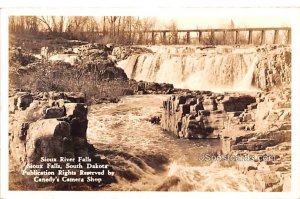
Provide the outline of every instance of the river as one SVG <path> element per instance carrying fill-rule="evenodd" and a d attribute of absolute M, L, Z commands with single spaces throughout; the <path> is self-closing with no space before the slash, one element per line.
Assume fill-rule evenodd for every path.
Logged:
<path fill-rule="evenodd" d="M 88 119 L 89 123 L 87 135 L 89 143 L 93 144 L 100 154 L 109 160 L 116 172 L 117 183 L 114 183 L 104 188 L 105 190 L 126 191 L 254 191 L 254 183 L 249 181 L 246 176 L 229 164 L 216 161 L 204 161 L 200 159 L 206 154 L 213 155 L 219 154 L 220 148 L 219 140 L 215 139 L 189 140 L 176 138 L 170 133 L 162 131 L 159 125 L 151 124 L 148 120 L 151 116 L 159 114 L 162 110 L 162 101 L 168 97 L 165 95 L 137 95 L 124 97 L 119 103 L 94 105 L 90 107 Z"/>

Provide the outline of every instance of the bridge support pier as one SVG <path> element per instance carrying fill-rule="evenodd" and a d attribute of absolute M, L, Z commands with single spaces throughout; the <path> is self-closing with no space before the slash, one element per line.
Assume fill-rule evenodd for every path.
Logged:
<path fill-rule="evenodd" d="M 227 44 L 226 43 L 226 31 L 223 31 L 223 45 Z"/>
<path fill-rule="evenodd" d="M 190 32 L 187 32 L 187 44 L 190 44 Z"/>
<path fill-rule="evenodd" d="M 151 33 L 151 41 L 152 45 L 155 45 L 155 34 L 153 30 Z"/>
<path fill-rule="evenodd" d="M 166 31 L 164 31 L 163 34 L 163 39 L 162 43 L 165 44 L 166 44 L 167 41 L 166 36 Z"/>
<path fill-rule="evenodd" d="M 210 43 L 214 45 L 215 44 L 214 39 L 214 30 L 209 31 L 211 32 L 210 36 L 210 40 L 211 42 Z"/>
<path fill-rule="evenodd" d="M 261 32 L 261 42 L 260 43 L 261 45 L 265 43 L 265 31 L 263 29 Z"/>
<path fill-rule="evenodd" d="M 278 35 L 278 30 L 274 30 L 274 33 L 273 44 L 276 44 L 277 43 Z"/>
<path fill-rule="evenodd" d="M 200 45 L 202 41 L 201 42 L 202 32 L 200 30 L 198 33 L 198 41 Z"/>
<path fill-rule="evenodd" d="M 287 35 L 288 33 L 287 40 L 287 44 L 291 44 L 291 30 L 288 30 L 288 31 Z"/>
<path fill-rule="evenodd" d="M 235 44 L 236 46 L 239 42 L 239 31 L 235 31 Z"/>
<path fill-rule="evenodd" d="M 252 30 L 250 30 L 248 36 L 248 44 L 252 44 L 253 42 L 253 40 L 252 37 L 253 39 Z"/>
<path fill-rule="evenodd" d="M 178 44 L 178 35 L 177 31 L 174 35 L 175 39 L 174 37 L 174 43 L 177 44 Z"/>

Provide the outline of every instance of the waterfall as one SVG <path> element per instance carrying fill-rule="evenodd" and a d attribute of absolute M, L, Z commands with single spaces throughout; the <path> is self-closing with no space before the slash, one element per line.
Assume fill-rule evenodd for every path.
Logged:
<path fill-rule="evenodd" d="M 253 74 L 257 60 L 256 49 L 235 49 L 227 47 L 221 47 L 206 49 L 201 49 L 198 47 L 188 47 L 162 46 L 160 47 L 153 47 L 151 48 L 154 53 L 146 53 L 137 55 L 133 55 L 118 63 L 119 67 L 123 68 L 128 77 L 139 81 L 139 80 L 162 83 L 171 83 L 178 88 L 185 88 L 197 90 L 246 90 L 253 89 L 252 84 L 251 86 Z"/>
<path fill-rule="evenodd" d="M 241 84 L 234 86 L 238 89 L 236 90 L 243 90 L 245 89 L 252 90 L 256 89 L 252 86 L 252 81 L 255 68 L 258 62 L 258 57 L 255 57 L 250 65 L 249 69 L 247 71 L 246 75 L 244 76 L 242 81 Z"/>

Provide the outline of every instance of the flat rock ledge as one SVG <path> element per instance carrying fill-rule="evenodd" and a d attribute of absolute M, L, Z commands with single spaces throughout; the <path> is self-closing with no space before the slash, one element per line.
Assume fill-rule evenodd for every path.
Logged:
<path fill-rule="evenodd" d="M 162 129 L 171 133 L 179 138 L 194 139 L 207 139 L 211 138 L 220 139 L 221 150 L 221 154 L 227 156 L 238 157 L 245 156 L 254 157 L 254 159 L 249 161 L 230 161 L 224 164 L 232 164 L 229 166 L 234 166 L 243 173 L 249 176 L 249 179 L 254 179 L 253 183 L 256 190 L 269 192 L 270 191 L 290 191 L 291 171 L 291 89 L 287 87 L 282 89 L 266 92 L 238 93 L 216 93 L 209 91 L 183 91 L 175 95 L 170 96 L 167 100 L 163 102 L 163 113 L 154 121 L 159 121 Z"/>

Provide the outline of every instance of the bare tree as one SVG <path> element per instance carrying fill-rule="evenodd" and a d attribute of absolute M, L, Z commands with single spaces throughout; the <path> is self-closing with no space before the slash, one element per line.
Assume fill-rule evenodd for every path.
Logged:
<path fill-rule="evenodd" d="M 120 17 L 118 16 L 110 16 L 108 17 L 107 18 L 107 19 L 110 25 L 110 30 L 114 37 L 116 34 L 116 24 L 115 26 L 116 20 Z"/>
<path fill-rule="evenodd" d="M 51 26 L 51 17 L 47 16 L 40 16 L 42 17 L 38 17 L 38 20 L 44 24 L 44 26 L 45 24 L 49 32 L 53 32 L 53 30 Z"/>
<path fill-rule="evenodd" d="M 63 32 L 65 20 L 65 17 L 64 16 L 60 16 L 59 25 L 58 26 L 58 30 L 59 32 Z"/>
<path fill-rule="evenodd" d="M 10 17 L 9 18 L 9 29 L 11 32 L 18 33 L 30 32 L 34 33 L 38 31 L 39 29 L 39 24 L 36 16 L 12 16 Z"/>
<path fill-rule="evenodd" d="M 171 20 L 171 22 L 166 26 L 168 30 L 169 29 L 171 32 L 169 38 L 169 43 L 178 44 L 178 25 L 176 21 L 175 20 Z"/>
<path fill-rule="evenodd" d="M 148 35 L 146 33 L 152 29 L 154 29 L 154 27 L 156 23 L 156 19 L 152 17 L 146 17 L 141 20 L 142 25 L 142 29 L 145 36 L 144 41 L 146 43 L 150 42 L 149 41 Z"/>

